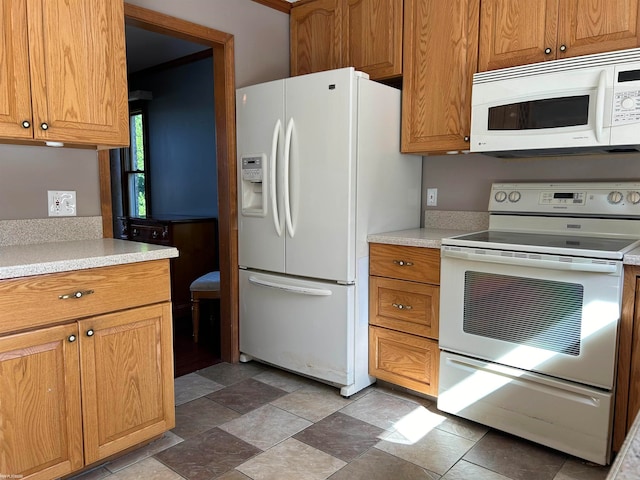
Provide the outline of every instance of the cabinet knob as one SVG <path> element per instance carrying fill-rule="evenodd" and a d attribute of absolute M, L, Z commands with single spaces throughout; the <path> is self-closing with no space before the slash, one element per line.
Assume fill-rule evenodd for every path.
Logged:
<path fill-rule="evenodd" d="M 394 303 L 392 303 L 392 306 L 400 310 L 411 310 L 412 308 L 412 306 L 410 305 L 406 305 Z"/>
<path fill-rule="evenodd" d="M 44 121 L 41 125 L 41 129 L 47 131 L 49 127 L 47 123 L 45 122 Z"/>
<path fill-rule="evenodd" d="M 565 52 L 567 49 L 566 45 L 562 44 L 559 48 L 559 49 L 561 52 Z"/>
<path fill-rule="evenodd" d="M 22 123 L 22 127 L 26 129 L 29 129 L 31 126 L 31 124 L 29 120 L 24 120 Z"/>
<path fill-rule="evenodd" d="M 548 47 L 546 49 L 545 47 L 544 53 L 548 55 L 552 53 L 552 49 Z"/>
<path fill-rule="evenodd" d="M 158 233 L 157 231 L 153 231 L 152 234 L 152 238 L 156 239 L 158 237 Z"/>
<path fill-rule="evenodd" d="M 467 144 L 470 140 L 470 136 L 466 135 L 468 136 L 464 136 L 463 138 L 464 142 L 467 142 Z"/>
<path fill-rule="evenodd" d="M 393 263 L 399 266 L 413 266 L 413 263 L 411 262 L 406 261 L 402 260 L 393 260 Z"/>
<path fill-rule="evenodd" d="M 94 331 L 91 329 L 89 329 L 86 333 L 86 334 L 88 337 L 92 337 L 94 335 Z"/>
<path fill-rule="evenodd" d="M 68 337 L 68 341 L 71 342 L 71 343 L 76 341 L 76 336 L 72 334 Z"/>

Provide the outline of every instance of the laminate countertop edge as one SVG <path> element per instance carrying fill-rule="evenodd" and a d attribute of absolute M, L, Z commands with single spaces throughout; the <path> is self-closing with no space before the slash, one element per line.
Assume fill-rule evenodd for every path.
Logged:
<path fill-rule="evenodd" d="M 411 229 L 374 234 L 368 234 L 367 239 L 368 243 L 375 243 L 428 248 L 441 248 L 441 239 L 471 233 L 474 231 L 448 229 L 426 228 Z M 623 260 L 623 264 L 628 265 L 640 265 L 640 248 L 637 248 L 625 254 Z"/>
<path fill-rule="evenodd" d="M 0 247 L 0 279 L 6 279 L 61 272 L 148 261 L 178 257 L 179 253 L 176 248 L 115 239 L 92 239 L 88 240 L 69 241 Z"/>
<path fill-rule="evenodd" d="M 405 246 L 421 247 L 426 248 L 440 248 L 442 239 L 454 236 L 466 234 L 472 232 L 465 230 L 444 229 L 430 228 L 417 228 L 412 229 L 374 234 L 368 234 L 367 239 L 368 243 L 376 243 Z"/>

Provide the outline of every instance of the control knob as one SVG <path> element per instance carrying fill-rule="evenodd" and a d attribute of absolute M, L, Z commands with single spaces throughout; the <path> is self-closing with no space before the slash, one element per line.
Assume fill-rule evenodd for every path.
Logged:
<path fill-rule="evenodd" d="M 635 104 L 635 102 L 633 98 L 628 97 L 623 99 L 621 104 L 622 108 L 626 109 L 630 109 L 634 108 Z"/>
<path fill-rule="evenodd" d="M 521 197 L 521 196 L 520 192 L 516 191 L 513 191 L 509 193 L 508 197 L 509 201 L 514 203 L 519 201 Z"/>
<path fill-rule="evenodd" d="M 501 203 L 505 201 L 507 198 L 507 196 L 506 192 L 502 191 L 499 191 L 495 193 L 494 198 L 497 202 Z"/>
<path fill-rule="evenodd" d="M 610 204 L 618 204 L 622 201 L 624 197 L 622 193 L 618 191 L 613 191 L 608 194 L 607 198 Z"/>
<path fill-rule="evenodd" d="M 627 194 L 627 201 L 634 205 L 640 203 L 640 192 L 636 191 L 632 191 Z"/>

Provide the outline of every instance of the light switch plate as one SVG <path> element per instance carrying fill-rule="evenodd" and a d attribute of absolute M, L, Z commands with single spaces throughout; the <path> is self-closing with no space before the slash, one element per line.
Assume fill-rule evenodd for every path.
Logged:
<path fill-rule="evenodd" d="M 76 191 L 48 191 L 48 216 L 76 216 Z"/>

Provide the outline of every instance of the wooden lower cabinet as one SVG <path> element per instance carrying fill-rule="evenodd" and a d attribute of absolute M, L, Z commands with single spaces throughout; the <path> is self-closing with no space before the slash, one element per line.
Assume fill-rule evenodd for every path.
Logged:
<path fill-rule="evenodd" d="M 134 309 L 79 321 L 84 431 L 85 462 L 89 464 L 112 455 L 171 429 L 175 425 L 174 402 L 171 312 L 171 304 L 167 303 Z"/>
<path fill-rule="evenodd" d="M 369 374 L 382 380 L 426 394 L 437 397 L 438 383 L 439 349 L 437 340 L 433 340 L 380 327 L 369 326 Z"/>
<path fill-rule="evenodd" d="M 431 396 L 438 396 L 439 347 L 438 342 L 439 320 L 439 302 L 440 254 L 439 249 L 379 244 L 370 244 L 369 308 L 369 374 L 379 379 Z"/>
<path fill-rule="evenodd" d="M 10 478 L 47 479 L 56 478 L 79 469 L 84 465 L 83 452 L 78 335 L 78 327 L 76 323 L 0 338 L 0 473 Z"/>
<path fill-rule="evenodd" d="M 0 474 L 31 480 L 51 480 L 76 472 L 98 461 L 150 440 L 175 426 L 171 306 L 169 297 L 168 260 L 84 270 L 80 274 L 66 273 L 38 276 L 0 282 L 0 305 L 10 305 L 15 296 L 40 294 L 44 298 L 54 297 L 61 306 L 75 303 L 80 311 L 104 291 L 118 292 L 118 283 L 132 279 L 132 270 L 165 272 L 161 277 L 149 282 L 148 293 L 139 292 L 139 298 L 164 298 L 156 303 L 125 308 L 108 313 L 102 313 L 105 303 L 96 303 L 96 314 L 54 326 L 38 326 L 27 331 L 0 335 Z M 83 298 L 59 300 L 59 294 L 69 290 L 65 283 L 74 277 L 81 287 L 94 287 L 95 292 Z M 106 275 L 114 280 L 112 284 L 102 280 Z M 52 290 L 55 283 L 60 283 L 59 291 Z M 31 316 L 25 313 L 24 322 L 28 322 Z M 13 293 L 10 301 L 3 293 Z"/>

